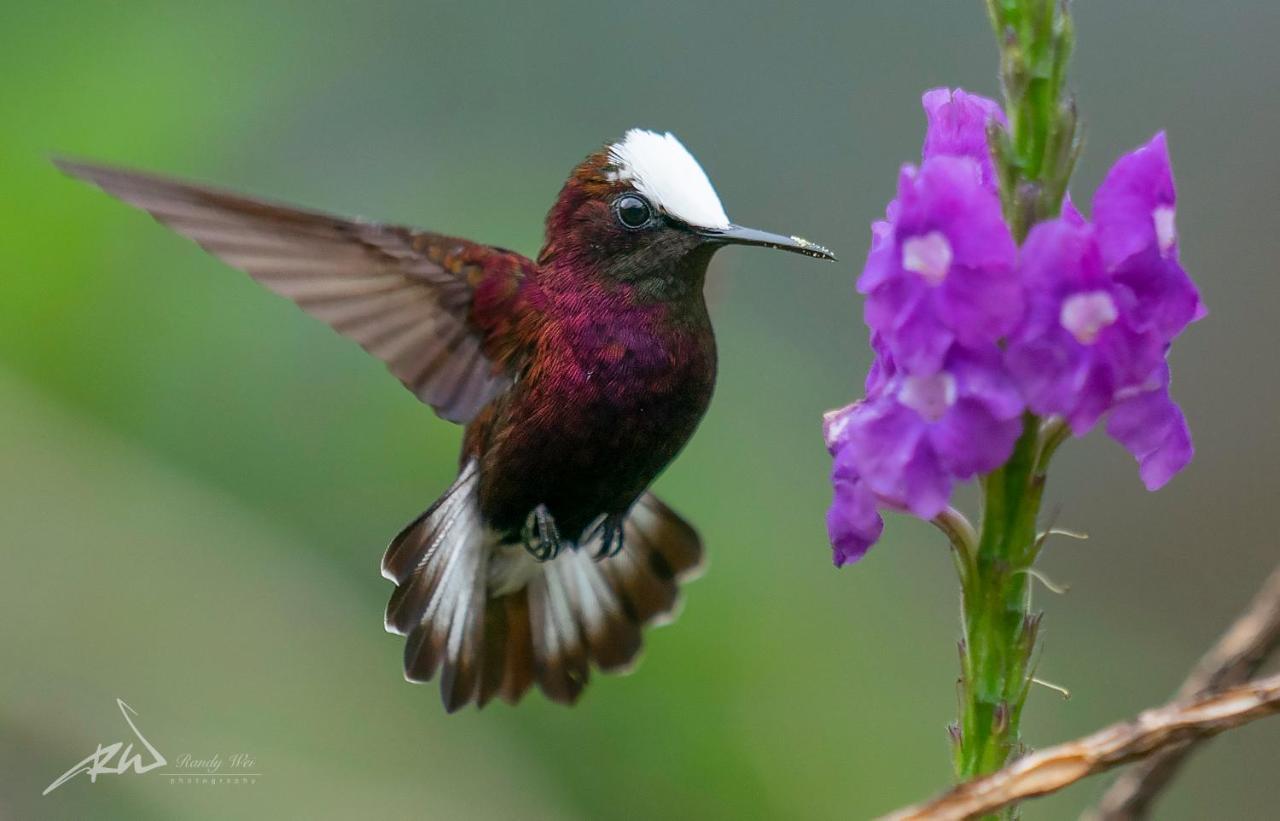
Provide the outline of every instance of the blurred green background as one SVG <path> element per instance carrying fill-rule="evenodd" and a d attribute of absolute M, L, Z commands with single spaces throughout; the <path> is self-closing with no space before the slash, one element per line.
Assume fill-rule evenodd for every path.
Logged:
<path fill-rule="evenodd" d="M 958 594 L 944 545 L 925 525 L 894 517 L 883 542 L 858 566 L 832 569 L 822 521 L 829 494 L 818 416 L 856 396 L 868 359 L 853 280 L 900 163 L 916 157 L 923 132 L 919 93 L 945 83 L 995 95 L 994 45 L 979 1 L 627 4 L 6 3 L 0 13 L 0 604 L 0 817 L 31 817 L 862 818 L 932 794 L 950 779 L 945 724 L 953 715 Z M 435 689 L 402 682 L 399 641 L 380 627 L 389 586 L 376 571 L 385 542 L 449 483 L 458 437 L 357 348 L 138 213 L 54 172 L 51 151 L 162 171 L 330 210 L 420 225 L 536 253 L 544 211 L 579 158 L 632 125 L 674 130 L 701 160 L 735 220 L 821 240 L 842 255 L 838 266 L 745 249 L 720 254 L 709 287 L 722 355 L 719 391 L 706 423 L 658 487 L 704 534 L 712 559 L 675 626 L 650 632 L 643 664 L 628 678 L 597 678 L 575 710 L 533 696 L 520 706 L 443 716 Z M 1175 389 L 1197 434 L 1197 461 L 1158 496 L 1144 492 L 1128 455 L 1101 436 L 1071 444 L 1054 470 L 1046 508 L 1092 539 L 1051 545 L 1043 568 L 1072 592 L 1039 600 L 1047 611 L 1041 676 L 1072 689 L 1070 701 L 1037 689 L 1024 728 L 1033 746 L 1071 738 L 1164 699 L 1276 561 L 1280 449 L 1278 115 L 1280 7 L 1272 0 L 1218 4 L 1149 1 L 1076 4 L 1079 44 L 1074 73 L 1089 142 L 1073 191 L 1083 204 L 1115 156 L 1167 127 L 1179 182 L 1183 256 L 1213 311 L 1174 350 Z M 1280 727 L 1275 721 L 1230 734 L 1195 759 L 1160 808 L 1169 819 L 1275 817 Z M 80 778 L 42 799 L 44 786 L 99 744 L 127 738 L 115 698 L 137 709 L 139 728 L 168 756 L 249 753 L 262 775 L 254 785 L 172 785 L 154 774 Z M 1105 785 L 1099 779 L 1026 807 L 1027 818 L 1074 818 Z"/>

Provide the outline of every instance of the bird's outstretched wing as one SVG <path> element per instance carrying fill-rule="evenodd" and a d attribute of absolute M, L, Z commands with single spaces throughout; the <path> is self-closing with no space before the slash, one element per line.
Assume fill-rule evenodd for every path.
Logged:
<path fill-rule="evenodd" d="M 146 174 L 57 159 L 57 167 L 137 207 L 322 320 L 378 358 L 422 401 L 450 421 L 464 422 L 512 383 L 511 363 L 501 361 L 501 346 L 487 336 L 494 327 L 495 300 L 513 300 L 533 263 L 518 254 L 443 235 L 348 219 L 266 202 L 213 189 Z M 472 310 L 476 288 L 487 290 L 486 315 L 478 318 Z"/>

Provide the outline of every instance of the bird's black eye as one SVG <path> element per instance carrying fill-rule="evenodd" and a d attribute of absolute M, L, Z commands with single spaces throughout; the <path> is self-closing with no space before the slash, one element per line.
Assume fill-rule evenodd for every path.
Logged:
<path fill-rule="evenodd" d="M 622 225 L 629 229 L 639 229 L 645 227 L 651 220 L 654 214 L 650 205 L 642 196 L 634 194 L 625 194 L 617 199 L 614 203 L 614 208 L 617 218 Z"/>

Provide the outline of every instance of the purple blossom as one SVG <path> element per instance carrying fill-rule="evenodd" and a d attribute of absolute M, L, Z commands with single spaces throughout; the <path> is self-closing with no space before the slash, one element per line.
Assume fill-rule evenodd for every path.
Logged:
<path fill-rule="evenodd" d="M 1189 463 L 1194 453 L 1189 428 L 1180 408 L 1172 399 L 1169 390 L 1170 373 L 1166 362 L 1158 367 L 1148 384 L 1129 392 L 1118 401 L 1107 422 L 1107 433 L 1133 454 L 1139 465 L 1140 476 L 1148 491 L 1158 490 Z"/>
<path fill-rule="evenodd" d="M 1118 390 L 1144 381 L 1159 363 L 1164 348 L 1158 336 L 1141 330 L 1135 314 L 1139 310 L 1131 293 L 1104 270 L 1092 227 L 1059 219 L 1035 225 L 1023 246 L 1020 271 L 1029 294 L 1026 319 L 1009 340 L 1006 359 L 1030 407 L 1037 414 L 1064 416 L 1077 436 L 1087 432 L 1111 405 Z"/>
<path fill-rule="evenodd" d="M 1064 418 L 1074 434 L 1083 435 L 1108 413 L 1107 432 L 1133 454 L 1147 489 L 1159 489 L 1192 459 L 1193 448 L 1186 420 L 1170 394 L 1166 353 L 1174 336 L 1205 313 L 1200 296 L 1178 260 L 1174 183 L 1163 134 L 1117 161 L 1095 195 L 1092 224 L 1066 196 L 1059 218 L 1036 224 L 1019 250 L 1003 219 L 986 133 L 992 121 L 1007 125 L 996 102 L 958 90 L 934 89 L 923 96 L 928 125 L 921 166 L 903 166 L 896 197 L 872 228 L 872 243 L 859 281 L 874 359 L 865 382 L 865 399 L 824 416 L 824 434 L 832 457 L 834 498 L 826 519 L 837 566 L 859 559 L 883 532 L 882 509 L 901 510 L 929 520 L 946 507 L 955 481 L 996 470 L 1007 461 L 1022 430 L 1023 411 Z"/>
<path fill-rule="evenodd" d="M 1136 318 L 1142 326 L 1152 328 L 1168 343 L 1189 323 L 1204 316 L 1206 312 L 1196 288 L 1179 262 L 1176 222 L 1176 193 L 1165 136 L 1161 131 L 1146 145 L 1118 159 L 1095 194 L 1093 208 L 1099 248 L 1106 268 L 1134 294 L 1138 307 Z"/>
<path fill-rule="evenodd" d="M 873 225 L 873 243 L 857 288 L 868 297 L 864 316 L 871 329 L 880 334 L 898 365 L 917 374 L 937 371 L 953 342 L 974 348 L 997 341 L 1012 329 L 1022 313 L 1022 292 L 1015 270 L 1016 246 L 1002 218 L 998 196 L 982 184 L 979 166 L 972 158 L 937 156 L 926 159 L 919 169 L 905 165 L 900 175 L 898 197 L 888 210 L 886 221 Z"/>
<path fill-rule="evenodd" d="M 995 170 L 987 140 L 987 126 L 993 120 L 1007 128 L 1007 121 L 1004 112 L 996 101 L 958 89 L 936 88 L 926 92 L 922 98 L 928 124 L 922 152 L 925 159 L 935 156 L 957 156 L 968 157 L 978 162 L 982 183 L 994 191 L 997 185 Z"/>
<path fill-rule="evenodd" d="M 947 355 L 942 369 L 923 376 L 900 371 L 885 381 L 879 393 L 834 415 L 828 426 L 829 445 L 839 460 L 847 458 L 857 476 L 875 495 L 928 520 L 942 511 L 950 496 L 952 481 L 995 469 L 1009 457 L 1021 429 L 1022 402 L 993 345 L 976 351 L 956 346 Z"/>
<path fill-rule="evenodd" d="M 833 462 L 831 480 L 833 488 L 833 500 L 826 517 L 829 538 L 833 549 L 833 561 L 837 567 L 859 560 L 880 537 L 884 526 L 883 520 L 877 509 L 875 495 L 856 473 L 847 452 L 837 454 Z"/>
<path fill-rule="evenodd" d="M 861 479 L 852 463 L 851 451 L 843 446 L 845 439 L 845 427 L 858 403 L 824 414 L 823 425 L 824 438 L 829 452 L 834 458 L 831 475 L 833 498 L 826 520 L 835 565 L 838 567 L 859 560 L 882 534 L 884 523 L 877 509 L 877 500 L 874 494 Z"/>

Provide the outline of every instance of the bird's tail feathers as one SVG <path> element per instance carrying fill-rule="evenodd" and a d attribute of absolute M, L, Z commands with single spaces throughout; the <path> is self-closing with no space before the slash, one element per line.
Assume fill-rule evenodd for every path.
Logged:
<path fill-rule="evenodd" d="M 398 585 L 387 607 L 386 628 L 407 637 L 404 660 L 406 679 L 425 682 L 439 672 L 443 702 L 451 712 L 473 702 L 482 707 L 496 695 L 513 704 L 535 683 L 553 701 L 571 704 L 582 694 L 592 666 L 609 673 L 631 668 L 642 645 L 641 628 L 672 617 L 679 597 L 678 585 L 698 570 L 704 553 L 697 533 L 651 493 L 641 497 L 625 519 L 623 549 L 615 555 L 596 560 L 599 546 L 589 541 L 546 562 L 535 561 L 521 545 L 509 545 L 482 523 L 476 505 L 477 467 L 470 461 L 444 496 L 394 538 L 383 559 L 383 574 Z"/>

